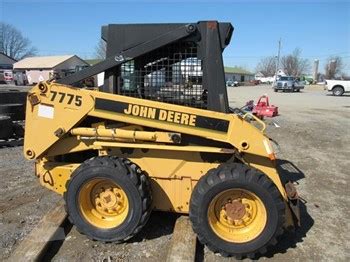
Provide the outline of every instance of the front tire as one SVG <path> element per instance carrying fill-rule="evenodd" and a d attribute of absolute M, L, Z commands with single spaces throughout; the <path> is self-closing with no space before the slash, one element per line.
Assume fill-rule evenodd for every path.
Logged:
<path fill-rule="evenodd" d="M 334 96 L 342 96 L 344 92 L 344 89 L 342 87 L 338 86 L 339 87 L 334 87 L 332 91 Z"/>
<path fill-rule="evenodd" d="M 64 195 L 68 215 L 71 222 L 77 227 L 78 231 L 86 235 L 92 239 L 107 242 L 122 242 L 132 237 L 139 232 L 146 223 L 151 213 L 151 195 L 149 182 L 146 176 L 136 165 L 125 159 L 105 156 L 106 157 L 96 157 L 88 160 L 81 164 L 74 172 L 70 181 L 68 181 L 67 190 Z"/>
<path fill-rule="evenodd" d="M 211 170 L 199 180 L 191 196 L 190 213 L 190 217 L 194 230 L 197 234 L 200 241 L 210 249 L 215 252 L 219 252 L 224 256 L 236 256 L 238 259 L 246 256 L 252 258 L 258 253 L 265 253 L 267 247 L 277 243 L 276 239 L 283 231 L 285 209 L 285 205 L 278 190 L 272 181 L 260 171 L 239 163 L 232 163 L 230 164 L 223 164 L 217 168 Z"/>

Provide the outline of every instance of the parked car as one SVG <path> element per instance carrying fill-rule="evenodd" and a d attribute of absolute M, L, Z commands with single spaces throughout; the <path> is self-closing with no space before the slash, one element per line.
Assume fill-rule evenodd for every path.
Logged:
<path fill-rule="evenodd" d="M 249 82 L 254 85 L 258 85 L 262 82 L 259 80 L 255 80 L 257 79 L 253 80 L 250 80 Z"/>
<path fill-rule="evenodd" d="M 334 96 L 341 96 L 345 93 L 350 92 L 350 80 L 326 80 L 326 89 L 330 92 L 332 92 Z"/>
<path fill-rule="evenodd" d="M 226 80 L 226 86 L 228 87 L 232 87 L 233 85 L 233 81 L 228 80 L 227 82 Z"/>
<path fill-rule="evenodd" d="M 13 81 L 13 72 L 12 74 L 13 66 L 10 64 L 0 64 L 0 83 L 9 84 Z"/>
<path fill-rule="evenodd" d="M 278 78 L 273 87 L 275 92 L 277 92 L 280 90 L 285 91 L 300 92 L 301 89 L 304 89 L 304 82 L 299 80 L 298 78 L 291 76 L 282 76 Z"/>
<path fill-rule="evenodd" d="M 13 80 L 13 75 L 12 70 L 1 70 L 0 73 L 0 83 L 10 84 Z"/>
<path fill-rule="evenodd" d="M 269 85 L 275 82 L 275 78 L 274 76 L 272 77 L 261 77 L 257 80 L 259 80 L 261 84 L 269 84 Z"/>
<path fill-rule="evenodd" d="M 236 81 L 229 80 L 227 81 L 226 82 L 226 86 L 229 87 L 236 87 L 240 84 Z"/>

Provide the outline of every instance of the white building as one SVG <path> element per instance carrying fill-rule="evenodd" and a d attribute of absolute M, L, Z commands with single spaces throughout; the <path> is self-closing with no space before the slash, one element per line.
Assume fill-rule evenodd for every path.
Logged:
<path fill-rule="evenodd" d="M 29 84 L 35 84 L 39 82 L 48 80 L 53 77 L 54 74 L 57 73 L 61 76 L 64 76 L 76 71 L 78 67 L 88 66 L 88 63 L 87 63 L 76 55 L 65 55 L 61 56 L 53 56 L 33 57 L 25 58 L 17 62 L 13 66 L 15 71 L 25 71 Z"/>

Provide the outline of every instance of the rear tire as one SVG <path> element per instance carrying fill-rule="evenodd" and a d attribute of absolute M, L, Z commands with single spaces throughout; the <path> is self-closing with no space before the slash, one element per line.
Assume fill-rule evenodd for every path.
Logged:
<path fill-rule="evenodd" d="M 150 185 L 147 177 L 136 165 L 125 159 L 120 159 L 116 157 L 104 156 L 106 157 L 96 157 L 88 160 L 81 164 L 73 173 L 70 181 L 68 181 L 66 186 L 67 190 L 64 195 L 68 215 L 71 222 L 76 225 L 78 231 L 86 235 L 92 239 L 107 242 L 121 242 L 129 239 L 139 232 L 146 223 L 151 213 L 151 194 Z"/>
<path fill-rule="evenodd" d="M 0 105 L 0 114 L 9 116 L 14 121 L 20 120 L 24 120 L 25 116 L 25 109 L 23 104 L 2 104 L 4 105 Z"/>
<path fill-rule="evenodd" d="M 277 242 L 276 238 L 283 233 L 283 228 L 285 212 L 285 205 L 278 190 L 272 181 L 260 171 L 239 163 L 231 163 L 229 164 L 223 164 L 217 168 L 211 170 L 204 176 L 199 181 L 195 187 L 191 197 L 190 210 L 190 219 L 192 223 L 194 231 L 197 233 L 199 240 L 214 252 L 219 252 L 224 256 L 236 256 L 238 259 L 246 256 L 252 258 L 258 253 L 265 253 L 268 246 L 276 244 Z"/>
<path fill-rule="evenodd" d="M 13 123 L 13 131 L 15 135 L 17 138 L 21 138 L 24 137 L 24 130 L 23 126 L 17 123 Z"/>
<path fill-rule="evenodd" d="M 1 115 L 0 116 L 0 139 L 8 140 L 13 134 L 13 127 L 11 119 L 9 116 Z"/>
<path fill-rule="evenodd" d="M 334 96 L 342 96 L 344 92 L 344 89 L 340 86 L 336 86 L 338 87 L 334 87 L 332 90 Z"/>

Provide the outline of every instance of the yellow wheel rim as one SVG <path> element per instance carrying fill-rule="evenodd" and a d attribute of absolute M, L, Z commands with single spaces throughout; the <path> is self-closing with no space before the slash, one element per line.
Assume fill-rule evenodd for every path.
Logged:
<path fill-rule="evenodd" d="M 229 189 L 218 194 L 210 203 L 208 211 L 208 218 L 209 224 L 213 231 L 221 238 L 229 242 L 238 243 L 244 243 L 253 240 L 259 236 L 264 229 L 267 222 L 267 214 L 266 209 L 261 199 L 251 192 L 243 189 Z"/>
<path fill-rule="evenodd" d="M 129 204 L 127 196 L 123 189 L 111 180 L 102 178 L 96 178 L 84 184 L 79 193 L 79 208 L 82 215 L 89 223 L 96 227 L 105 229 L 117 227 L 123 223 L 128 214 L 129 208 Z"/>

